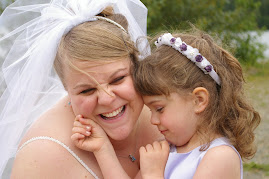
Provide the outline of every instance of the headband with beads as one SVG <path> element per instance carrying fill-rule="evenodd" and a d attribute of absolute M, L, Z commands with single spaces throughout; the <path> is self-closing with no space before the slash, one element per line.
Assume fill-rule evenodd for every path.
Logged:
<path fill-rule="evenodd" d="M 209 74 L 214 80 L 219 86 L 221 84 L 220 79 L 218 75 L 215 71 L 213 67 L 210 63 L 205 57 L 200 54 L 198 49 L 188 45 L 178 37 L 177 38 L 173 37 L 170 33 L 165 33 L 156 40 L 158 41 L 155 41 L 155 46 L 156 44 L 157 48 L 161 46 L 161 45 L 165 45 L 170 46 L 185 56 L 197 65 L 205 74 Z"/>

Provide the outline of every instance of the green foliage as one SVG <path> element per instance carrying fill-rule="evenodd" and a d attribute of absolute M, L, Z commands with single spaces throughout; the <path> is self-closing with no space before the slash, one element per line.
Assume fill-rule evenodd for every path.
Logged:
<path fill-rule="evenodd" d="M 267 0 L 256 0 L 261 2 L 260 11 L 258 18 L 258 24 L 260 28 L 266 27 L 264 28 L 269 29 L 269 1 Z"/>
<path fill-rule="evenodd" d="M 266 175 L 269 176 L 269 164 L 267 165 L 257 164 L 253 162 L 249 163 L 246 163 L 242 166 L 244 166 L 244 170 L 248 171 L 257 170 L 264 172 L 265 172 Z"/>
<path fill-rule="evenodd" d="M 204 0 L 205 1 L 196 0 L 141 0 L 147 6 L 149 11 L 148 24 L 148 34 L 154 34 L 161 31 L 165 31 L 173 29 L 185 30 L 190 28 L 189 23 L 193 24 L 198 28 L 211 34 L 215 34 L 220 37 L 223 43 L 231 46 L 234 51 L 233 52 L 240 61 L 247 63 L 255 63 L 259 58 L 263 58 L 262 50 L 266 47 L 255 40 L 258 35 L 250 36 L 241 36 L 240 34 L 258 30 L 257 18 L 261 2 L 256 0 Z"/>
<path fill-rule="evenodd" d="M 252 0 L 206 0 L 202 1 L 198 0 L 141 0 L 147 6 L 149 10 L 148 27 L 149 33 L 157 31 L 164 28 L 161 26 L 183 29 L 187 28 L 187 22 L 191 22 L 200 28 L 207 31 L 211 31 L 220 32 L 224 30 L 229 30 L 235 32 L 240 32 L 246 30 L 252 30 L 257 29 L 256 16 L 259 11 L 260 2 L 255 2 Z"/>
<path fill-rule="evenodd" d="M 0 3 L 0 16 L 4 10 L 6 6 L 16 1 L 14 0 L 5 0 L 1 2 Z"/>
<path fill-rule="evenodd" d="M 254 35 L 254 36 L 248 33 L 247 35 L 246 33 L 241 36 L 237 36 L 236 38 L 237 44 L 235 50 L 235 56 L 243 63 L 245 63 L 249 65 L 254 65 L 257 61 L 257 59 L 263 59 L 264 57 L 263 52 L 265 51 L 266 47 L 266 46 L 258 42 L 256 38 L 257 36 L 258 35 Z"/>

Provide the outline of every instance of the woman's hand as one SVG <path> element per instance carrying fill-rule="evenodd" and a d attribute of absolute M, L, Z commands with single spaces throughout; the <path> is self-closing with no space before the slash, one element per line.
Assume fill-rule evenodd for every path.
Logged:
<path fill-rule="evenodd" d="M 169 153 L 169 145 L 167 141 L 162 141 L 158 142 L 156 141 L 152 144 L 153 145 L 149 144 L 144 147 L 141 147 L 139 151 L 140 155 L 140 168 L 141 174 L 143 179 L 152 178 L 157 178 L 155 179 L 164 178 L 164 172 Z"/>
<path fill-rule="evenodd" d="M 73 135 L 72 133 L 71 139 L 78 148 L 88 151 L 93 152 L 99 152 L 99 151 L 104 149 L 105 151 L 106 146 L 111 145 L 111 144 L 106 134 L 102 128 L 96 123 L 92 120 L 83 118 L 81 115 L 77 115 L 75 119 L 72 130 Z"/>

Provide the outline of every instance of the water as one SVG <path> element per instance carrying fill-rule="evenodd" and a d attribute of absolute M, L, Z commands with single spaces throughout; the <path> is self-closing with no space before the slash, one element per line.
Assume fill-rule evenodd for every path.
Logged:
<path fill-rule="evenodd" d="M 266 58 L 269 59 L 269 31 L 267 31 L 261 36 L 260 40 L 261 42 L 267 45 L 267 47 L 264 53 Z"/>
<path fill-rule="evenodd" d="M 269 59 L 269 30 L 265 31 L 258 39 L 257 38 L 258 42 L 260 42 L 266 45 L 267 46 L 265 51 L 264 52 L 265 59 L 264 60 L 268 61 Z M 257 33 L 255 32 L 250 33 L 253 34 L 253 35 Z"/>

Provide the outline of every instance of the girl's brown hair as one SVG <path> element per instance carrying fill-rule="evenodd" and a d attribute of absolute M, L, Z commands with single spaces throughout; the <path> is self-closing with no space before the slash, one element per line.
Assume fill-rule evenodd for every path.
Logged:
<path fill-rule="evenodd" d="M 98 21 L 85 22 L 71 29 L 67 34 L 62 37 L 57 53 L 54 63 L 54 67 L 62 82 L 65 87 L 65 78 L 68 76 L 64 73 L 66 68 L 75 68 L 75 70 L 86 73 L 76 67 L 73 62 L 78 61 L 82 63 L 86 63 L 90 67 L 88 61 L 94 62 L 94 65 L 101 65 L 105 63 L 109 63 L 118 60 L 126 59 L 130 57 L 132 64 L 138 62 L 138 52 L 134 44 L 131 40 L 129 34 L 125 32 L 117 26 L 113 24 L 103 20 L 96 20 Z M 98 16 L 102 16 L 111 19 L 119 24 L 128 31 L 128 23 L 126 19 L 123 15 L 119 14 L 113 14 L 113 10 L 111 7 L 108 7 Z"/>
<path fill-rule="evenodd" d="M 221 80 L 221 86 L 217 85 L 215 81 L 210 76 L 205 74 L 192 62 L 179 52 L 169 46 L 163 45 L 157 49 L 148 57 L 135 66 L 133 75 L 135 87 L 140 94 L 145 95 L 168 95 L 172 92 L 191 92 L 197 87 L 203 87 L 207 89 L 209 93 L 209 105 L 203 113 L 203 117 L 199 122 L 197 129 L 198 134 L 207 145 L 201 148 L 202 151 L 207 148 L 212 140 L 213 134 L 220 134 L 228 138 L 238 151 L 243 158 L 250 158 L 255 154 L 256 150 L 254 143 L 254 130 L 260 122 L 260 117 L 257 111 L 249 104 L 244 95 L 244 80 L 240 64 L 236 58 L 214 42 L 212 38 L 207 34 L 194 29 L 191 33 L 181 33 L 173 34 L 174 37 L 179 37 L 190 46 L 197 48 L 202 55 L 211 63 Z M 207 131 L 206 135 L 203 131 Z"/>

